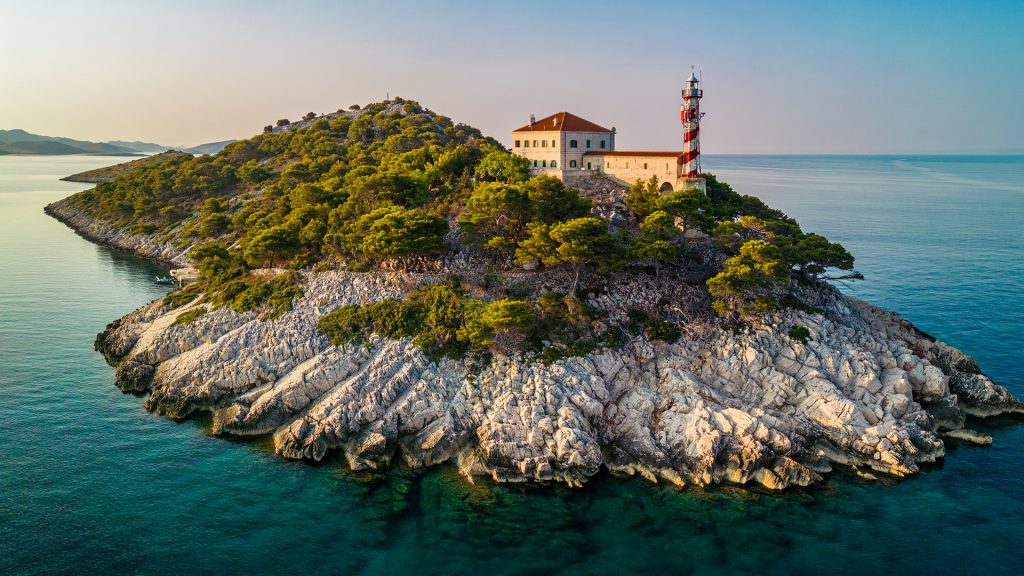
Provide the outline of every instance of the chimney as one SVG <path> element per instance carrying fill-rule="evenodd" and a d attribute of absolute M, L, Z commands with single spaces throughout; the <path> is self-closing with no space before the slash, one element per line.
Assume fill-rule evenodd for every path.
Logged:
<path fill-rule="evenodd" d="M 532 126 L 535 124 L 536 120 L 534 115 L 532 114 L 531 114 L 529 119 L 529 123 L 531 127 Z"/>

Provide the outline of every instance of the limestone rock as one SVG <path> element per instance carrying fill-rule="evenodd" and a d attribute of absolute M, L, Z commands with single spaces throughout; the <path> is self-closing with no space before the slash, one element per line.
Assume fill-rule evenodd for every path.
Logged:
<path fill-rule="evenodd" d="M 836 294 L 822 315 L 785 310 L 767 318 L 765 327 L 738 334 L 719 328 L 716 320 L 689 314 L 685 302 L 701 303 L 702 294 L 685 285 L 659 286 L 642 277 L 612 284 L 587 302 L 613 319 L 662 299 L 673 302 L 686 336 L 674 345 L 634 338 L 621 346 L 550 364 L 500 357 L 481 371 L 452 360 L 432 362 L 410 341 L 374 337 L 362 345 L 332 346 L 315 326 L 321 316 L 343 305 L 396 297 L 441 277 L 421 274 L 323 272 L 307 276 L 303 294 L 290 312 L 270 321 L 224 308 L 210 311 L 188 324 L 173 323 L 193 303 L 173 311 L 157 300 L 111 324 L 97 339 L 97 346 L 117 368 L 117 384 L 127 391 L 150 390 L 146 408 L 179 419 L 198 411 L 212 411 L 214 433 L 238 435 L 272 434 L 275 450 L 284 457 L 318 460 L 337 449 L 355 469 L 383 469 L 399 458 L 414 470 L 452 460 L 466 476 L 485 476 L 500 482 L 559 482 L 577 487 L 604 466 L 613 471 L 677 485 L 756 484 L 772 490 L 811 484 L 838 464 L 873 474 L 905 476 L 946 455 L 941 435 L 980 443 L 987 437 L 963 430 L 965 413 L 978 416 L 1022 412 L 1021 402 L 985 376 L 968 356 L 919 332 L 901 317 Z M 785 331 L 795 323 L 808 327 L 813 337 L 806 345 L 791 341 Z"/>

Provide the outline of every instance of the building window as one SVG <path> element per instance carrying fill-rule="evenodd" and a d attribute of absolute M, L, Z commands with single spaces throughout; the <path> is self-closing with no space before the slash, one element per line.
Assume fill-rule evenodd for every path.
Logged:
<path fill-rule="evenodd" d="M 592 169 L 592 165 L 589 161 L 587 164 L 587 169 L 590 170 Z"/>
<path fill-rule="evenodd" d="M 546 140 L 542 140 L 541 143 L 541 147 L 545 147 L 547 146 L 547 142 Z"/>
<path fill-rule="evenodd" d="M 627 161 L 625 164 L 625 169 L 628 169 L 629 168 L 629 164 Z"/>
<path fill-rule="evenodd" d="M 530 147 L 530 142 L 531 141 L 528 140 L 524 141 L 524 147 Z"/>
<path fill-rule="evenodd" d="M 570 148 L 574 148 L 572 149 L 578 148 L 578 141 L 576 140 L 570 140 Z"/>
<path fill-rule="evenodd" d="M 542 160 L 542 167 L 546 168 L 547 166 L 547 162 L 546 160 Z"/>
<path fill-rule="evenodd" d="M 610 162 L 607 162 L 606 164 L 606 168 L 610 169 Z"/>
<path fill-rule="evenodd" d="M 520 147 L 520 140 L 516 140 L 514 145 L 516 146 L 514 147 Z"/>
<path fill-rule="evenodd" d="M 577 166 L 577 161 L 575 160 L 570 160 L 570 168 L 576 168 Z"/>
<path fill-rule="evenodd" d="M 607 148 L 606 147 L 606 142 L 605 140 L 601 140 L 600 144 L 600 148 L 603 149 Z"/>
<path fill-rule="evenodd" d="M 590 149 L 591 147 L 591 139 L 590 141 L 589 139 L 585 141 L 585 147 L 586 149 Z"/>
<path fill-rule="evenodd" d="M 668 171 L 669 169 L 669 165 L 667 162 L 665 165 L 665 170 Z"/>
<path fill-rule="evenodd" d="M 535 139 L 533 142 L 533 147 L 538 147 L 538 143 Z"/>
<path fill-rule="evenodd" d="M 646 163 L 644 163 L 644 166 L 643 166 L 645 170 L 648 169 L 648 164 Z"/>
<path fill-rule="evenodd" d="M 552 148 L 555 148 L 556 146 L 556 140 L 552 140 L 551 143 L 552 141 Z"/>
<path fill-rule="evenodd" d="M 538 162 L 537 160 L 533 160 L 533 167 L 537 168 L 536 167 L 538 166 Z"/>
<path fill-rule="evenodd" d="M 557 162 L 556 160 L 552 160 L 551 162 L 551 166 L 552 168 L 556 168 L 557 166 Z"/>

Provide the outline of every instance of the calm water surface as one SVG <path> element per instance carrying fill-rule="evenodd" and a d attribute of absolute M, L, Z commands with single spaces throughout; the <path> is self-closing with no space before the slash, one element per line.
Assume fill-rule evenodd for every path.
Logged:
<path fill-rule="evenodd" d="M 90 244 L 41 212 L 44 205 L 83 188 L 56 178 L 124 159 L 91 157 L 0 157 L 0 574 L 249 574 L 320 573 L 343 574 L 820 574 L 1024 574 L 1024 426 L 1009 420 L 975 425 L 996 437 L 993 448 L 953 448 L 945 462 L 910 480 L 868 483 L 837 474 L 819 487 L 772 496 L 731 489 L 683 491 L 602 476 L 581 490 L 526 490 L 466 483 L 448 468 L 417 477 L 398 471 L 373 482 L 346 472 L 339 462 L 312 465 L 282 461 L 258 443 L 239 443 L 207 436 L 202 423 L 174 423 L 144 412 L 140 398 L 121 394 L 113 385 L 113 372 L 91 348 L 95 335 L 108 322 L 164 293 L 149 280 L 161 270 L 144 261 Z M 868 278 L 848 291 L 906 315 L 920 327 L 973 354 L 989 375 L 1024 395 L 1020 350 L 1024 347 L 1024 158 L 888 157 L 708 157 L 705 167 L 744 193 L 755 194 L 797 218 L 804 227 L 845 243 Z"/>

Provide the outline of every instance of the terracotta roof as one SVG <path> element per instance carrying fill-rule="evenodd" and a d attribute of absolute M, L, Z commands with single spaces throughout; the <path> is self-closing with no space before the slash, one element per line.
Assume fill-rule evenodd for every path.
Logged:
<path fill-rule="evenodd" d="M 647 151 L 608 151 L 592 150 L 584 153 L 584 155 L 603 156 L 629 156 L 652 157 L 672 157 L 679 158 L 684 156 L 684 152 Z"/>
<path fill-rule="evenodd" d="M 567 112 L 559 112 L 522 127 L 513 131 L 514 132 L 567 131 L 592 132 L 612 132 L 610 130 L 584 119 Z"/>

